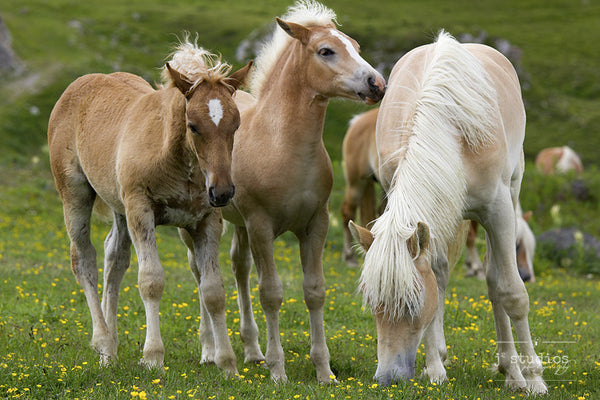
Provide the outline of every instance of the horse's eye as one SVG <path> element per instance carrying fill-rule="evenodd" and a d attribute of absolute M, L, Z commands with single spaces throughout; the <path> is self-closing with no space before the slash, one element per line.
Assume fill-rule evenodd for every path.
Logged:
<path fill-rule="evenodd" d="M 199 134 L 198 130 L 196 128 L 192 123 L 188 123 L 188 127 L 193 133 L 198 134 Z"/>
<path fill-rule="evenodd" d="M 323 48 L 319 50 L 318 53 L 321 56 L 326 57 L 334 55 L 335 53 L 332 49 L 328 48 Z"/>

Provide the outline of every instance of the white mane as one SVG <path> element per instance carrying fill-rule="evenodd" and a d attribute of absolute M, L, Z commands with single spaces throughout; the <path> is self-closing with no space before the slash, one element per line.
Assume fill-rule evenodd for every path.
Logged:
<path fill-rule="evenodd" d="M 271 40 L 263 44 L 261 49 L 256 59 L 250 82 L 250 91 L 255 97 L 259 97 L 261 91 L 267 78 L 270 74 L 272 68 L 276 61 L 281 57 L 281 53 L 287 48 L 292 39 L 289 35 L 276 25 Z M 313 0 L 300 0 L 288 9 L 287 13 L 280 18 L 287 22 L 292 22 L 308 26 L 325 26 L 332 25 L 335 21 L 336 16 L 335 12 L 321 4 Z"/>
<path fill-rule="evenodd" d="M 394 156 L 399 163 L 392 179 L 386 210 L 375 222 L 372 232 L 375 239 L 366 255 L 360 282 L 363 292 L 364 302 L 372 308 L 382 307 L 391 318 L 412 317 L 420 313 L 424 300 L 423 283 L 408 250 L 406 241 L 414 232 L 419 221 L 425 222 L 430 228 L 431 237 L 430 250 L 432 257 L 447 249 L 447 244 L 456 234 L 462 215 L 466 193 L 466 185 L 461 155 L 461 137 L 465 140 L 468 146 L 476 150 L 493 141 L 493 127 L 497 117 L 497 98 L 489 77 L 478 60 L 446 32 L 441 32 L 429 59 L 423 66 L 423 74 L 418 89 L 418 99 L 414 107 L 411 124 L 404 121 L 398 121 L 395 128 L 405 136 L 405 146 L 397 150 Z M 389 82 L 392 90 L 394 82 Z"/>
<path fill-rule="evenodd" d="M 233 67 L 229 64 L 221 61 L 221 57 L 210 52 L 197 45 L 196 40 L 192 43 L 187 35 L 179 44 L 171 55 L 171 60 L 167 61 L 171 67 L 189 79 L 192 84 L 192 89 L 203 81 L 216 82 L 226 77 L 230 72 Z M 164 67 L 161 74 L 163 84 L 167 85 L 172 81 L 167 71 L 166 67 Z"/>

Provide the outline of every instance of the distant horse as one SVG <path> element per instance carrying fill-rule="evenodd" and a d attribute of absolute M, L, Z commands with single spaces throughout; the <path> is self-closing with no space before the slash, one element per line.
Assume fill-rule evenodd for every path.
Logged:
<path fill-rule="evenodd" d="M 258 329 L 254 320 L 250 295 L 249 277 L 253 258 L 258 273 L 260 302 L 266 316 L 267 328 L 266 363 L 274 381 L 286 381 L 284 352 L 280 340 L 278 314 L 283 298 L 283 287 L 277 273 L 273 251 L 273 240 L 284 232 L 290 231 L 299 239 L 301 262 L 304 276 L 303 285 L 305 303 L 309 311 L 311 340 L 310 356 L 320 382 L 331 382 L 333 375 L 329 364 L 330 356 L 326 343 L 323 322 L 323 307 L 325 299 L 325 284 L 322 263 L 322 257 L 328 226 L 328 199 L 332 188 L 333 176 L 331 162 L 322 140 L 324 120 L 329 97 L 341 97 L 375 103 L 383 97 L 385 85 L 383 77 L 360 56 L 357 43 L 335 27 L 335 12 L 314 1 L 303 1 L 295 4 L 282 19 L 278 19 L 273 38 L 260 51 L 251 80 L 251 91 L 256 100 L 241 116 L 241 125 L 237 133 L 233 153 L 232 173 L 236 188 L 236 196 L 230 205 L 224 209 L 224 216 L 236 226 L 231 249 L 232 267 L 236 278 L 240 311 L 240 335 L 243 342 L 246 362 L 266 360 L 258 344 Z M 207 319 L 202 317 L 200 330 L 203 341 L 203 359 L 211 360 L 212 354 L 210 326 L 201 324 Z"/>
<path fill-rule="evenodd" d="M 577 174 L 581 174 L 583 170 L 583 165 L 578 155 L 574 150 L 567 146 L 542 149 L 538 154 L 535 161 L 536 168 L 545 175 L 552 175 L 556 173 L 564 173 L 573 169 Z"/>
<path fill-rule="evenodd" d="M 376 377 L 381 384 L 390 384 L 398 379 L 414 377 L 415 357 L 423 332 L 426 355 L 426 375 L 434 382 L 445 381 L 446 373 L 443 363 L 446 356 L 446 345 L 443 330 L 444 299 L 451 266 L 464 242 L 465 219 L 477 220 L 485 229 L 487 242 L 486 271 L 489 298 L 492 302 L 497 335 L 499 371 L 503 373 L 510 388 L 521 388 L 534 393 L 547 392 L 542 376 L 542 364 L 534 350 L 528 323 L 529 299 L 523 282 L 517 272 L 515 246 L 517 201 L 524 167 L 522 146 L 525 129 L 525 113 L 517 75 L 509 61 L 496 50 L 481 44 L 461 44 L 442 31 L 435 43 L 414 49 L 398 61 L 391 74 L 388 91 L 381 105 L 377 123 L 376 138 L 380 163 L 379 178 L 388 195 L 387 207 L 370 231 L 351 223 L 354 235 L 367 252 L 359 284 L 366 305 L 370 307 L 376 321 L 378 364 Z M 514 325 L 523 355 L 517 354 L 511 331 L 511 320 Z"/>
<path fill-rule="evenodd" d="M 378 158 L 375 137 L 375 130 L 378 111 L 377 107 L 364 113 L 354 116 L 349 123 L 349 127 L 344 137 L 342 148 L 343 164 L 345 183 L 345 190 L 344 201 L 342 205 L 342 213 L 344 224 L 344 242 L 343 257 L 350 267 L 358 265 L 353 247 L 352 236 L 348 224 L 350 220 L 356 220 L 356 211 L 360 206 L 360 223 L 366 226 L 377 217 L 377 203 L 375 185 L 377 180 Z"/>
<path fill-rule="evenodd" d="M 377 174 L 379 162 L 375 137 L 377 116 L 380 109 L 376 108 L 353 117 L 343 141 L 342 152 L 345 183 L 345 195 L 342 207 L 342 213 L 344 224 L 344 242 L 343 257 L 349 266 L 357 266 L 356 255 L 353 246 L 353 241 L 348 222 L 356 219 L 356 210 L 360 206 L 360 220 L 362 224 L 366 225 L 372 222 L 381 212 L 382 207 L 385 207 L 385 195 L 379 207 L 377 207 L 375 184 L 378 180 Z M 519 274 L 524 281 L 534 282 L 533 258 L 535 251 L 535 237 L 528 224 L 531 214 L 531 210 L 523 215 L 519 205 L 517 212 L 517 232 L 516 239 L 517 261 Z M 480 279 L 485 279 L 485 272 L 476 245 L 477 232 L 479 224 L 472 220 L 466 241 L 465 265 L 467 269 L 466 276 L 475 276 Z"/>
<path fill-rule="evenodd" d="M 117 357 L 117 314 L 119 286 L 130 261 L 130 248 L 132 241 L 139 260 L 138 283 L 146 314 L 146 337 L 142 362 L 150 367 L 162 366 L 164 358 L 164 349 L 159 326 L 159 305 L 164 285 L 164 272 L 158 256 L 155 237 L 155 225 L 174 225 L 184 229 L 196 251 L 196 271 L 201 299 L 208 308 L 218 344 L 217 365 L 229 373 L 237 373 L 235 358 L 228 336 L 225 319 L 225 295 L 218 263 L 218 248 L 222 227 L 220 207 L 226 205 L 235 193 L 230 172 L 234 133 L 241 121 L 232 95 L 245 78 L 250 65 L 227 77 L 232 67 L 194 44 L 184 41 L 163 70 L 165 85 L 156 90 L 139 77 L 128 73 L 92 74 L 80 77 L 67 88 L 54 107 L 49 120 L 48 137 L 51 166 L 58 191 L 63 201 L 65 222 L 71 242 L 71 259 L 73 271 L 86 296 L 93 323 L 92 345 L 100 354 L 102 364 Z M 95 250 L 90 240 L 90 216 L 97 196 L 112 209 L 113 226 L 105 241 L 104 288 L 101 304 L 97 293 L 98 277 Z"/>
<path fill-rule="evenodd" d="M 536 239 L 528 223 L 533 212 L 529 211 L 523 214 L 520 204 L 518 204 L 517 211 L 517 222 L 516 243 L 517 265 L 519 274 L 523 281 L 534 283 L 535 279 L 533 264 L 533 258 L 535 253 Z M 479 224 L 472 220 L 467 235 L 465 259 L 465 266 L 467 269 L 465 276 L 474 276 L 480 279 L 485 279 L 485 272 L 477 249 L 476 242 L 477 233 Z"/>

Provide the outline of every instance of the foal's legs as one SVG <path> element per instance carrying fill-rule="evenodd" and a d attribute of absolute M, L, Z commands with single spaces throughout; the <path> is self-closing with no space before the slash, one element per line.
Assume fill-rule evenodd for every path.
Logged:
<path fill-rule="evenodd" d="M 489 205 L 486 219 L 481 221 L 486 230 L 487 252 L 485 260 L 486 264 L 486 274 L 489 296 L 493 307 L 498 343 L 498 369 L 506 376 L 506 384 L 512 388 L 521 388 L 533 393 L 543 393 L 547 390 L 542 378 L 542 365 L 534 350 L 528 322 L 529 299 L 523 282 L 518 274 L 514 244 L 516 231 L 515 218 L 514 189 L 512 198 L 508 188 L 502 186 L 496 201 Z M 518 356 L 513 339 L 510 324 L 512 319 L 523 356 Z"/>
<path fill-rule="evenodd" d="M 271 379 L 275 381 L 286 381 L 284 352 L 280 341 L 279 328 L 279 312 L 283 299 L 283 289 L 281 281 L 277 273 L 273 253 L 273 243 L 274 239 L 273 230 L 260 214 L 247 222 L 247 228 L 252 254 L 256 265 L 259 281 L 259 293 L 261 305 L 265 314 L 267 325 L 267 347 L 265 359 L 271 374 Z"/>
<path fill-rule="evenodd" d="M 222 231 L 222 221 L 220 212 L 215 211 L 210 213 L 200 222 L 195 229 L 188 228 L 187 232 L 189 236 L 188 240 L 192 244 L 194 263 L 190 264 L 198 285 L 202 312 L 201 327 L 199 332 L 203 343 L 203 360 L 205 355 L 205 343 L 212 337 L 214 345 L 214 361 L 219 368 L 223 369 L 225 373 L 233 375 L 237 374 L 236 358 L 231 345 L 228 334 L 225 315 L 225 292 L 218 260 L 219 256 L 219 244 Z M 207 353 L 206 357 L 210 357 L 210 345 L 206 344 Z"/>
<path fill-rule="evenodd" d="M 429 326 L 426 330 L 424 336 L 424 342 L 426 357 L 426 365 L 424 373 L 428 376 L 431 382 L 439 383 L 446 380 L 446 371 L 443 363 L 446 361 L 447 351 L 443 327 L 444 310 L 445 302 L 445 293 L 449 280 L 449 266 L 445 255 L 439 255 L 432 266 L 436 279 L 438 290 L 438 297 L 437 308 L 433 319 Z"/>
<path fill-rule="evenodd" d="M 212 324 L 210 321 L 210 317 L 202 299 L 202 296 L 200 290 L 200 272 L 198 267 L 196 264 L 196 260 L 193 241 L 189 233 L 185 229 L 179 228 L 179 233 L 181 238 L 188 248 L 187 254 L 189 266 L 196 281 L 199 292 L 199 299 L 201 318 L 198 331 L 200 344 L 201 344 L 201 363 L 215 363 L 215 350 L 214 337 L 212 329 Z"/>
<path fill-rule="evenodd" d="M 63 203 L 65 224 L 71 241 L 71 260 L 73 272 L 85 295 L 91 315 L 93 327 L 92 346 L 100 355 L 100 364 L 105 364 L 117 357 L 117 343 L 108 328 L 103 315 L 98 293 L 98 274 L 96 262 L 96 252 L 90 240 L 90 222 L 93 205 L 96 194 L 81 172 L 81 175 L 69 177 L 69 182 L 57 183 Z M 64 176 L 56 174 L 54 176 Z"/>
<path fill-rule="evenodd" d="M 258 338 L 258 328 L 254 318 L 250 293 L 250 286 L 249 279 L 252 265 L 252 261 L 247 231 L 244 227 L 236 226 L 234 232 L 230 254 L 232 262 L 232 269 L 235 276 L 237 289 L 237 298 L 240 315 L 240 334 L 244 347 L 245 363 L 265 361 L 265 358 L 260 348 Z"/>
<path fill-rule="evenodd" d="M 326 343 L 323 320 L 323 309 L 325 298 L 325 282 L 322 264 L 322 255 L 327 233 L 329 220 L 327 206 L 325 206 L 315 215 L 306 229 L 296 233 L 299 240 L 301 260 L 303 269 L 303 287 L 305 303 L 309 311 L 311 335 L 311 346 L 310 357 L 316 369 L 318 381 L 324 383 L 331 383 L 333 374 L 330 367 L 330 354 Z"/>
<path fill-rule="evenodd" d="M 144 195 L 137 195 L 130 193 L 124 200 L 127 218 L 128 229 L 136 251 L 139 266 L 138 277 L 138 287 L 145 308 L 146 320 L 146 337 L 143 352 L 144 358 L 140 361 L 149 367 L 158 367 L 163 365 L 164 357 L 164 347 L 161 337 L 159 319 L 159 306 L 164 287 L 164 272 L 158 254 L 156 243 L 154 214 Z"/>
<path fill-rule="evenodd" d="M 131 245 L 131 241 L 127 227 L 127 222 L 124 216 L 114 213 L 114 218 L 112 227 L 104 242 L 104 288 L 102 302 L 102 309 L 108 328 L 112 335 L 115 343 L 118 343 L 117 328 L 117 312 L 119 291 L 121 282 L 124 275 L 130 264 Z"/>

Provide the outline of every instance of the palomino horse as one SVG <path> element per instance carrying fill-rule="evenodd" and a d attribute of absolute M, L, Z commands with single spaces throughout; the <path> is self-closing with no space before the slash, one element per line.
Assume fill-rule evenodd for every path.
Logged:
<path fill-rule="evenodd" d="M 222 227 L 220 207 L 226 205 L 235 193 L 231 177 L 231 157 L 234 133 L 240 122 L 239 112 L 231 96 L 247 75 L 250 64 L 228 77 L 231 66 L 218 60 L 215 56 L 189 42 L 180 45 L 163 72 L 165 86 L 155 90 L 140 77 L 126 73 L 92 74 L 78 78 L 65 90 L 51 113 L 48 130 L 50 160 L 57 188 L 63 202 L 65 222 L 71 242 L 71 259 L 73 271 L 86 296 L 93 323 L 92 345 L 100 354 L 102 364 L 115 359 L 117 354 L 117 307 L 120 282 L 130 262 L 130 248 L 132 241 L 139 260 L 138 286 L 145 307 L 147 328 L 142 362 L 150 367 L 161 366 L 165 357 L 159 326 L 159 305 L 164 285 L 164 273 L 158 256 L 154 226 L 164 224 L 183 227 L 196 251 L 196 275 L 202 299 L 209 312 L 218 345 L 217 365 L 230 373 L 237 373 L 235 357 L 228 337 L 225 319 L 225 295 L 218 263 L 218 248 Z M 95 250 L 90 241 L 90 216 L 97 195 L 113 210 L 113 226 L 105 241 L 104 290 L 101 304 L 97 292 L 98 277 Z"/>
<path fill-rule="evenodd" d="M 461 44 L 443 31 L 434 44 L 418 47 L 399 60 L 391 73 L 389 88 L 380 108 L 376 132 L 380 166 L 378 176 L 388 195 L 387 207 L 370 231 L 351 224 L 356 238 L 367 251 L 359 286 L 376 322 L 378 341 L 378 364 L 376 377 L 381 384 L 389 384 L 404 377 L 413 378 L 417 348 L 423 335 L 426 351 L 426 374 L 434 383 L 446 380 L 444 364 L 446 346 L 443 331 L 443 309 L 450 268 L 464 242 L 465 219 L 477 220 L 485 229 L 487 242 L 486 273 L 489 295 L 493 308 L 497 334 L 499 371 L 505 375 L 507 385 L 512 388 L 522 388 L 534 393 L 544 393 L 547 389 L 542 377 L 542 364 L 534 350 L 527 320 L 529 305 L 526 289 L 517 272 L 515 251 L 516 209 L 524 165 L 522 146 L 525 129 L 525 113 L 517 76 L 510 62 L 496 50 L 481 44 Z M 515 328 L 523 355 L 517 354 L 511 331 L 511 320 Z"/>
<path fill-rule="evenodd" d="M 577 174 L 581 174 L 583 170 L 583 165 L 577 153 L 568 146 L 564 146 L 560 147 L 554 147 L 541 150 L 536 157 L 535 164 L 537 169 L 546 175 L 552 175 L 557 172 L 562 173 L 572 170 L 576 171 Z"/>
<path fill-rule="evenodd" d="M 378 157 L 375 136 L 378 107 L 351 118 L 348 130 L 344 138 L 342 149 L 345 184 L 345 196 L 342 208 L 342 214 L 344 222 L 344 243 L 343 256 L 348 265 L 353 267 L 357 265 L 356 255 L 353 248 L 353 241 L 348 222 L 356 218 L 356 210 L 360 206 L 360 220 L 363 225 L 370 224 L 381 213 L 381 209 L 385 206 L 385 196 L 379 207 L 377 207 L 375 184 L 378 180 Z M 528 224 L 532 211 L 523 214 L 519 205 L 517 209 L 517 229 L 516 240 L 517 262 L 519 274 L 524 281 L 534 282 L 533 258 L 536 244 L 535 237 Z M 475 276 L 480 279 L 485 279 L 485 274 L 476 245 L 477 232 L 479 224 L 472 220 L 466 241 L 465 265 L 467 269 L 466 276 Z"/>
<path fill-rule="evenodd" d="M 329 97 L 342 97 L 374 103 L 382 98 L 385 86 L 384 78 L 359 55 L 357 43 L 335 27 L 335 13 L 317 2 L 303 1 L 295 4 L 282 19 L 277 19 L 276 31 L 271 41 L 265 44 L 256 60 L 251 83 L 251 90 L 256 99 L 255 104 L 242 113 L 240 127 L 237 132 L 233 153 L 232 173 L 236 188 L 236 196 L 230 205 L 224 209 L 224 216 L 236 226 L 231 250 L 232 268 L 236 277 L 240 312 L 240 331 L 246 362 L 266 360 L 258 344 L 258 331 L 252 309 L 249 278 L 253 258 L 258 273 L 260 302 L 266 316 L 267 328 L 266 363 L 274 381 L 286 381 L 284 353 L 280 340 L 278 314 L 283 298 L 283 287 L 277 273 L 273 251 L 273 240 L 284 232 L 291 231 L 299 240 L 305 302 L 309 311 L 311 340 L 310 358 L 315 365 L 318 381 L 331 383 L 332 377 L 323 323 L 323 308 L 325 297 L 325 284 L 322 263 L 322 254 L 328 228 L 328 201 L 333 181 L 332 166 L 322 140 L 324 120 Z M 203 358 L 210 360 L 212 354 L 210 326 L 201 325 L 200 332 L 204 335 Z"/>

